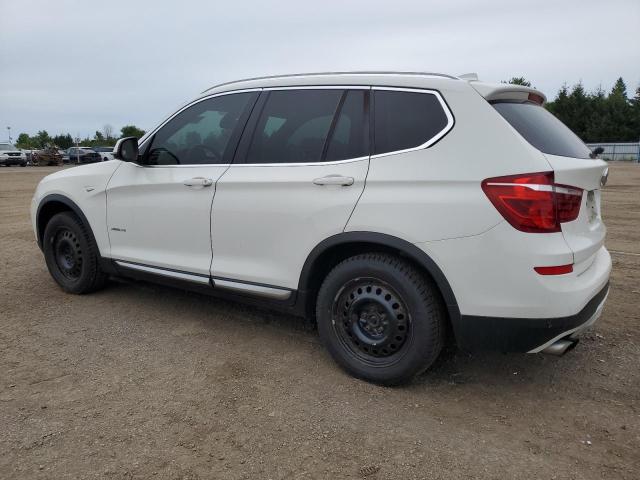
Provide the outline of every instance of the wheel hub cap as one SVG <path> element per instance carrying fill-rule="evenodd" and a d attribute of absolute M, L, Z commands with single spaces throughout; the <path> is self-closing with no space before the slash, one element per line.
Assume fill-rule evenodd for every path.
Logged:
<path fill-rule="evenodd" d="M 56 265 L 62 274 L 68 278 L 73 279 L 79 278 L 81 271 L 83 260 L 82 252 L 79 241 L 74 233 L 68 229 L 63 229 L 56 234 L 53 242 Z"/>
<path fill-rule="evenodd" d="M 337 331 L 343 342 L 355 353 L 368 357 L 378 358 L 391 356 L 399 352 L 406 341 L 409 331 L 409 320 L 405 304 L 398 294 L 388 285 L 384 282 L 372 279 L 359 279 L 346 284 L 336 298 L 334 317 Z"/>

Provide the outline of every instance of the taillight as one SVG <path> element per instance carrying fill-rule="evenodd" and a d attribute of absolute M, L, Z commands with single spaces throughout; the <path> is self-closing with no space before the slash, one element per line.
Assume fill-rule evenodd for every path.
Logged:
<path fill-rule="evenodd" d="M 538 267 L 534 267 L 534 269 L 538 274 L 543 275 L 561 275 L 571 273 L 573 272 L 573 264 L 565 264 L 567 265 L 554 266 Z"/>
<path fill-rule="evenodd" d="M 553 172 L 540 172 L 491 178 L 484 180 L 481 185 L 483 190 L 489 199 L 502 216 L 515 228 L 521 231 L 533 233 L 542 233 L 559 232 L 561 223 L 568 222 L 576 219 L 579 213 L 582 196 L 582 189 L 568 186 L 555 184 Z"/>
<path fill-rule="evenodd" d="M 541 105 L 544 103 L 544 99 L 541 95 L 533 93 L 529 93 L 528 98 L 529 101 L 535 103 L 539 105 Z"/>

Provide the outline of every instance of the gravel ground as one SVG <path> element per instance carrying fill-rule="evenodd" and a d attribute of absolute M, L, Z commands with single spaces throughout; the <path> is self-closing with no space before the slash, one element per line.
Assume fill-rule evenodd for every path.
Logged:
<path fill-rule="evenodd" d="M 312 325 L 300 320 L 194 294 L 144 283 L 112 282 L 108 288 L 94 295 L 74 296 L 63 293 L 50 278 L 31 231 L 28 208 L 37 181 L 55 168 L 0 168 L 0 479 L 97 478 L 119 479 L 148 478 L 300 479 L 313 478 L 424 479 L 456 478 L 637 479 L 640 475 L 640 165 L 612 165 L 609 183 L 603 194 L 604 214 L 609 229 L 607 244 L 615 261 L 610 295 L 602 317 L 574 351 L 565 356 L 446 353 L 433 369 L 405 388 L 383 388 L 353 379 L 338 369 L 323 349 Z"/>

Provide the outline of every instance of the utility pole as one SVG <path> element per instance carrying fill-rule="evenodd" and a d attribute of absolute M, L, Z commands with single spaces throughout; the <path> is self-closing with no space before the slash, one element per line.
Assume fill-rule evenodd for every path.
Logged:
<path fill-rule="evenodd" d="M 76 163 L 79 164 L 79 148 L 80 138 L 79 134 L 77 134 L 75 139 L 76 145 Z"/>
<path fill-rule="evenodd" d="M 8 131 L 8 140 L 10 144 L 12 143 L 11 132 L 11 127 L 9 126 L 6 127 Z"/>

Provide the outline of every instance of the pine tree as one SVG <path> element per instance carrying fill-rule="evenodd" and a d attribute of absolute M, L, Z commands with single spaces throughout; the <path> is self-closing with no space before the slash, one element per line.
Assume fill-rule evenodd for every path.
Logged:
<path fill-rule="evenodd" d="M 604 130 L 605 141 L 632 141 L 634 136 L 632 130 L 632 109 L 631 104 L 627 96 L 627 91 L 626 86 L 622 78 L 618 78 L 607 99 L 607 108 L 610 119 L 610 128 Z"/>
<path fill-rule="evenodd" d="M 637 87 L 634 98 L 630 101 L 631 119 L 631 141 L 640 141 L 640 86 Z"/>

